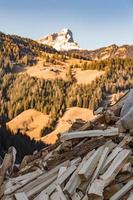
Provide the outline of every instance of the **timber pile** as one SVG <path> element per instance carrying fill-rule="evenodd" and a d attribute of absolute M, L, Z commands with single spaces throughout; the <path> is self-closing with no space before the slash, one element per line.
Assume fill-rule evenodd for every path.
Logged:
<path fill-rule="evenodd" d="M 19 167 L 18 172 L 14 172 L 13 169 L 15 161 L 16 152 L 13 147 L 10 148 L 4 159 L 0 169 L 0 198 L 3 200 L 29 200 L 99 200 L 123 200 L 133 200 L 133 137 L 131 133 L 132 125 L 128 123 L 129 117 L 128 115 L 131 109 L 127 109 L 127 101 L 131 103 L 128 99 L 129 99 L 131 92 L 122 97 L 119 102 L 107 109 L 98 109 L 101 111 L 96 118 L 91 122 L 84 123 L 80 122 L 81 127 L 76 123 L 77 130 L 76 130 L 60 135 L 57 143 L 31 155 L 25 157 Z M 130 112 L 130 119 L 130 123 L 133 119 L 133 116 Z M 125 121 L 122 120 L 123 116 Z"/>

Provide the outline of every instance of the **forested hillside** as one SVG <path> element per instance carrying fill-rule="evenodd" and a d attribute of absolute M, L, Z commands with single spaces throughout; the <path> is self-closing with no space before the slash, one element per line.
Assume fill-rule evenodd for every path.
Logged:
<path fill-rule="evenodd" d="M 33 152 L 36 150 L 39 150 L 47 146 L 43 143 L 39 141 L 31 140 L 27 135 L 23 135 L 20 133 L 16 133 L 18 134 L 14 135 L 8 130 L 4 127 L 0 127 L 0 157 L 4 158 L 5 153 L 8 151 L 9 147 L 14 146 L 16 148 L 17 152 L 17 162 L 20 163 L 25 155 L 29 155 L 34 153 Z"/>
<path fill-rule="evenodd" d="M 40 79 L 33 77 L 28 76 L 26 73 L 20 74 L 12 73 L 12 69 L 14 64 L 25 65 L 34 65 L 34 62 L 36 62 L 36 57 L 41 57 L 45 61 L 50 62 L 54 62 L 58 58 L 59 60 L 66 59 L 63 55 L 58 53 L 52 48 L 47 46 L 41 45 L 34 41 L 16 36 L 11 36 L 0 33 L 0 77 L 1 75 L 0 84 L 0 122 L 4 123 L 12 119 L 25 110 L 33 108 L 45 114 L 50 114 L 50 119 L 48 125 L 43 131 L 42 129 L 42 135 L 47 134 L 52 131 L 57 123 L 58 119 L 62 116 L 68 107 L 72 107 L 76 106 L 85 108 L 89 108 L 95 110 L 100 104 L 101 106 L 103 100 L 105 100 L 107 95 L 123 91 L 132 87 L 133 85 L 133 59 L 123 59 L 117 58 L 113 59 L 109 59 L 101 61 L 92 61 L 91 63 L 83 62 L 80 59 L 78 64 L 68 66 L 68 80 L 66 81 L 61 79 L 49 80 Z M 105 74 L 98 78 L 90 84 L 77 84 L 73 78 L 73 68 L 80 68 L 83 70 L 93 69 L 100 70 L 104 70 Z M 47 55 L 45 55 L 47 52 L 52 54 L 51 58 Z M 52 57 L 53 61 L 51 59 Z"/>
<path fill-rule="evenodd" d="M 30 39 L 24 38 L 17 36 L 12 35 L 14 36 L 3 34 L 5 33 L 0 32 L 0 74 L 4 73 L 5 72 L 11 72 L 14 64 L 27 65 L 33 65 L 36 61 L 36 56 L 38 56 L 43 52 L 53 53 L 57 52 L 56 50 L 49 46 L 40 44 Z"/>

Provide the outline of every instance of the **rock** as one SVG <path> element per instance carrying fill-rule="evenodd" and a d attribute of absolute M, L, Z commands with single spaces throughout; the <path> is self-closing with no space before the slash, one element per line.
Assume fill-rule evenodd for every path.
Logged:
<path fill-rule="evenodd" d="M 39 43 L 45 44 L 51 46 L 57 50 L 59 51 L 68 50 L 75 50 L 73 49 L 79 50 L 80 48 L 77 43 L 74 42 L 72 31 L 67 28 L 62 29 L 60 32 L 57 33 L 54 33 L 45 37 L 42 37 L 44 38 L 38 40 Z"/>
<path fill-rule="evenodd" d="M 130 91 L 126 100 L 122 108 L 120 115 L 120 117 L 124 117 L 129 111 L 131 108 L 132 106 L 133 108 L 133 89 L 130 90 L 132 91 Z"/>

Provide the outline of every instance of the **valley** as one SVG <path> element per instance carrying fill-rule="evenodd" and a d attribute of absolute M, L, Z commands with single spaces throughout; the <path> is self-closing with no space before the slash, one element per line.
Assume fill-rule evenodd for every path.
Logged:
<path fill-rule="evenodd" d="M 133 200 L 133 36 L 133 28 L 132 24 L 133 14 L 133 7 L 132 0 L 121 0 L 99 1 L 89 0 L 85 1 L 81 0 L 75 1 L 69 0 L 65 1 L 59 0 L 40 0 L 36 1 L 30 0 L 25 0 L 21 1 L 15 0 L 10 1 L 6 0 L 0 0 L 0 200 Z"/>
<path fill-rule="evenodd" d="M 93 119 L 93 111 L 103 104 L 106 106 L 108 96 L 125 92 L 126 90 L 131 88 L 133 83 L 132 80 L 133 72 L 132 68 L 133 64 L 131 49 L 129 54 L 126 52 L 133 47 L 131 46 L 118 47 L 114 45 L 91 52 L 86 50 L 76 49 L 77 50 L 59 51 L 55 50 L 53 47 L 39 43 L 35 41 L 17 36 L 12 36 L 1 33 L 1 58 L 2 58 L 0 71 L 1 75 L 1 82 L 0 93 L 1 97 L 0 104 L 0 121 L 3 125 L 6 123 L 8 128 L 15 134 L 19 132 L 28 136 L 32 139 L 40 140 L 46 143 L 55 143 L 58 134 L 67 131 L 71 126 L 75 120 L 80 119 L 86 121 Z M 61 33 L 64 40 L 69 36 L 69 31 L 67 32 Z M 73 34 L 70 34 L 69 38 L 71 38 Z M 66 44 L 70 40 L 65 40 Z M 115 102 L 116 98 L 111 99 Z M 10 49 L 8 46 L 10 40 Z"/>

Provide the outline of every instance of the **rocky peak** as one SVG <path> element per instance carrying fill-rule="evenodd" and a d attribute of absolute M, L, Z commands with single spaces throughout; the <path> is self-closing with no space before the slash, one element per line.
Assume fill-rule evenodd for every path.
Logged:
<path fill-rule="evenodd" d="M 67 28 L 62 29 L 60 32 L 57 33 L 54 33 L 45 37 L 42 38 L 37 41 L 43 44 L 46 44 L 55 48 L 55 49 L 61 51 L 59 50 L 63 51 L 61 50 L 67 50 L 80 49 L 80 48 L 77 43 L 75 43 L 73 38 L 73 34 L 71 30 Z"/>

